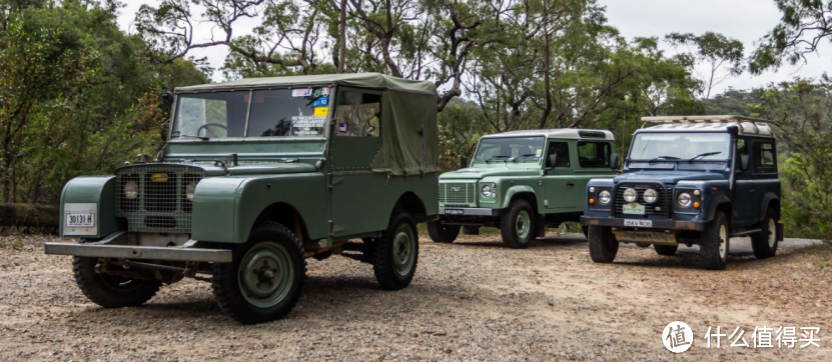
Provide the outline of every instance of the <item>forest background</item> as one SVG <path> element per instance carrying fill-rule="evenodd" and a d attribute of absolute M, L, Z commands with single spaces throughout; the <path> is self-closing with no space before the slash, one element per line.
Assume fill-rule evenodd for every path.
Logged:
<path fill-rule="evenodd" d="M 779 143 L 780 173 L 784 188 L 783 218 L 790 236 L 832 240 L 832 81 L 826 75 L 757 87 L 714 94 L 715 87 L 745 73 L 755 74 L 808 61 L 805 56 L 826 45 L 832 35 L 832 0 L 773 0 L 783 16 L 780 22 L 751 49 L 727 35 L 711 32 L 701 34 L 671 33 L 663 37 L 625 39 L 605 17 L 605 8 L 593 0 L 163 0 L 155 6 L 142 5 L 129 33 L 119 28 L 116 20 L 123 5 L 117 0 L 0 0 L 0 202 L 56 204 L 64 183 L 78 175 L 107 174 L 140 152 L 153 155 L 164 145 L 169 111 L 161 96 L 176 87 L 210 82 L 214 71 L 205 60 L 190 56 L 194 49 L 222 47 L 229 53 L 220 69 L 225 80 L 250 77 L 351 72 L 374 72 L 433 82 L 439 89 L 440 159 L 444 170 L 458 169 L 460 157 L 470 157 L 480 136 L 503 131 L 548 128 L 587 128 L 612 130 L 617 139 L 617 154 L 625 156 L 632 132 L 641 126 L 641 116 L 715 114 L 737 114 L 773 119 Z M 242 36 L 235 32 L 242 22 L 257 18 L 258 24 Z M 206 41 L 194 36 L 196 27 L 210 25 L 212 37 Z M 666 55 L 663 44 L 677 51 Z"/>

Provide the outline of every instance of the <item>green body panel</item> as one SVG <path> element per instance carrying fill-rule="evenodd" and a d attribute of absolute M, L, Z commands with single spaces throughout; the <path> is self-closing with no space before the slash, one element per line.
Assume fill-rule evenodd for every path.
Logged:
<path fill-rule="evenodd" d="M 584 168 L 579 165 L 578 143 L 582 141 L 605 141 L 588 139 L 559 139 L 549 138 L 546 143 L 547 147 L 551 142 L 564 142 L 569 144 L 569 165 L 547 170 L 543 158 L 538 161 L 512 162 L 475 162 L 470 167 L 442 174 L 440 178 L 440 183 L 476 183 L 476 199 L 474 203 L 465 204 L 465 207 L 504 209 L 510 206 L 513 197 L 520 193 L 533 193 L 539 215 L 582 212 L 585 204 L 585 187 L 589 180 L 595 178 L 610 178 L 616 176 L 617 172 L 609 168 Z M 480 192 L 485 185 L 497 186 L 491 190 L 497 192 L 497 198 L 485 198 Z M 614 140 L 605 140 L 611 144 L 611 150 L 614 150 Z M 445 206 L 440 202 L 440 208 Z M 451 207 L 463 207 L 455 205 Z"/>
<path fill-rule="evenodd" d="M 97 231 L 97 235 L 71 235 L 72 237 L 87 238 L 97 238 L 105 236 L 117 231 L 126 230 L 126 222 L 115 217 L 115 201 L 114 197 L 115 189 L 115 176 L 97 176 L 95 177 L 78 177 L 71 180 L 64 186 L 63 192 L 61 197 L 60 212 L 60 234 L 64 236 L 65 217 L 64 206 L 67 203 L 93 203 L 97 204 L 96 220 Z"/>
<path fill-rule="evenodd" d="M 258 216 L 271 204 L 282 203 L 290 205 L 297 211 L 306 228 L 311 239 L 325 238 L 327 234 L 326 188 L 325 179 L 323 173 L 299 173 L 293 174 L 206 178 L 198 184 L 194 198 L 192 225 L 192 240 L 237 243 L 245 242 Z"/>

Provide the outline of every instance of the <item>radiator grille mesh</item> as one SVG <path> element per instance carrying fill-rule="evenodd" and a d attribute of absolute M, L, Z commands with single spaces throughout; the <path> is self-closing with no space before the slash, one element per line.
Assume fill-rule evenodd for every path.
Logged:
<path fill-rule="evenodd" d="M 116 172 L 116 216 L 127 218 L 129 231 L 144 232 L 190 233 L 191 223 L 192 202 L 186 196 L 190 185 L 192 189 L 204 176 L 204 172 L 201 168 L 189 166 L 165 164 L 147 164 L 120 168 Z"/>
<path fill-rule="evenodd" d="M 476 200 L 475 192 L 476 188 L 475 183 L 439 183 L 439 202 L 448 207 L 468 207 L 475 204 Z"/>

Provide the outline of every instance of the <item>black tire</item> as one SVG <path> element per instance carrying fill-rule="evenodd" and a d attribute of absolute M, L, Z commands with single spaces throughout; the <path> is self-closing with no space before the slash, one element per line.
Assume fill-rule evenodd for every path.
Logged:
<path fill-rule="evenodd" d="M 411 215 L 405 211 L 394 211 L 387 229 L 383 232 L 381 237 L 375 240 L 373 265 L 375 277 L 383 290 L 399 290 L 407 287 L 411 283 L 417 267 L 419 250 L 418 235 L 415 222 Z"/>
<path fill-rule="evenodd" d="M 617 254 L 619 248 L 619 244 L 614 235 L 609 227 L 595 226 L 589 226 L 588 231 L 589 251 L 592 261 L 598 263 L 609 263 L 613 262 Z"/>
<path fill-rule="evenodd" d="M 220 308 L 231 317 L 243 324 L 253 324 L 277 320 L 288 314 L 296 304 L 301 294 L 306 272 L 306 266 L 303 247 L 292 231 L 283 225 L 271 222 L 259 223 L 252 231 L 247 242 L 236 248 L 233 253 L 233 263 L 215 263 L 213 269 L 212 288 Z M 262 262 L 260 266 L 256 266 L 258 261 Z M 273 283 L 276 277 L 279 283 Z"/>
<path fill-rule="evenodd" d="M 100 258 L 84 257 L 73 257 L 73 272 L 76 283 L 85 296 L 98 305 L 107 308 L 131 307 L 140 306 L 152 298 L 158 291 L 163 282 L 155 279 L 136 279 L 120 276 L 96 273 L 94 269 Z"/>
<path fill-rule="evenodd" d="M 751 239 L 753 251 L 757 259 L 765 259 L 775 256 L 779 241 L 777 239 L 778 233 L 777 228 L 778 228 L 776 216 L 774 210 L 769 208 L 766 213 L 765 217 L 761 223 L 762 233 L 751 235 Z"/>
<path fill-rule="evenodd" d="M 664 256 L 674 256 L 678 249 L 678 245 L 658 245 L 654 244 L 653 247 L 657 254 Z"/>
<path fill-rule="evenodd" d="M 730 243 L 730 231 L 725 213 L 717 211 L 713 219 L 701 234 L 700 239 L 700 258 L 702 266 L 706 269 L 711 270 L 723 270 L 727 264 L 727 260 Z"/>
<path fill-rule="evenodd" d="M 432 221 L 427 223 L 428 231 L 431 240 L 437 243 L 453 243 L 458 236 L 460 232 L 460 225 L 449 225 L 443 224 L 438 221 Z"/>
<path fill-rule="evenodd" d="M 526 249 L 534 239 L 536 231 L 535 226 L 536 215 L 530 203 L 523 199 L 519 199 L 514 201 L 503 215 L 501 219 L 501 233 L 504 244 L 509 247 L 515 249 Z"/>

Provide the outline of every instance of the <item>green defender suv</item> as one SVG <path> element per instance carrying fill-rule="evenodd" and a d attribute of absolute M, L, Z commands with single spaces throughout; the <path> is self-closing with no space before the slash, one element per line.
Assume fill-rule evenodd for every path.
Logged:
<path fill-rule="evenodd" d="M 479 227 L 500 227 L 505 245 L 512 248 L 525 249 L 534 238 L 545 236 L 545 227 L 556 227 L 565 222 L 578 222 L 583 212 L 583 192 L 588 181 L 593 178 L 609 178 L 615 176 L 618 157 L 614 152 L 614 138 L 612 132 L 596 130 L 556 129 L 507 132 L 482 137 L 470 167 L 442 174 L 439 185 L 439 206 L 440 220 L 428 223 L 428 229 L 431 239 L 436 242 L 451 243 L 457 238 L 462 226 L 466 234 L 477 235 Z"/>
<path fill-rule="evenodd" d="M 338 253 L 373 265 L 376 279 L 383 289 L 396 290 L 408 287 L 416 271 L 419 248 L 416 224 L 438 218 L 436 92 L 432 83 L 412 81 L 372 73 L 245 79 L 238 81 L 181 88 L 167 98 L 172 105 L 169 140 L 153 163 L 142 155 L 110 176 L 73 178 L 65 187 L 61 199 L 61 235 L 80 239 L 77 243 L 46 243 L 46 254 L 72 255 L 75 280 L 87 298 L 104 307 L 139 306 L 151 298 L 163 284 L 171 284 L 185 277 L 210 281 L 221 309 L 239 322 L 249 324 L 278 319 L 289 313 L 300 296 L 307 258 L 324 259 Z"/>

